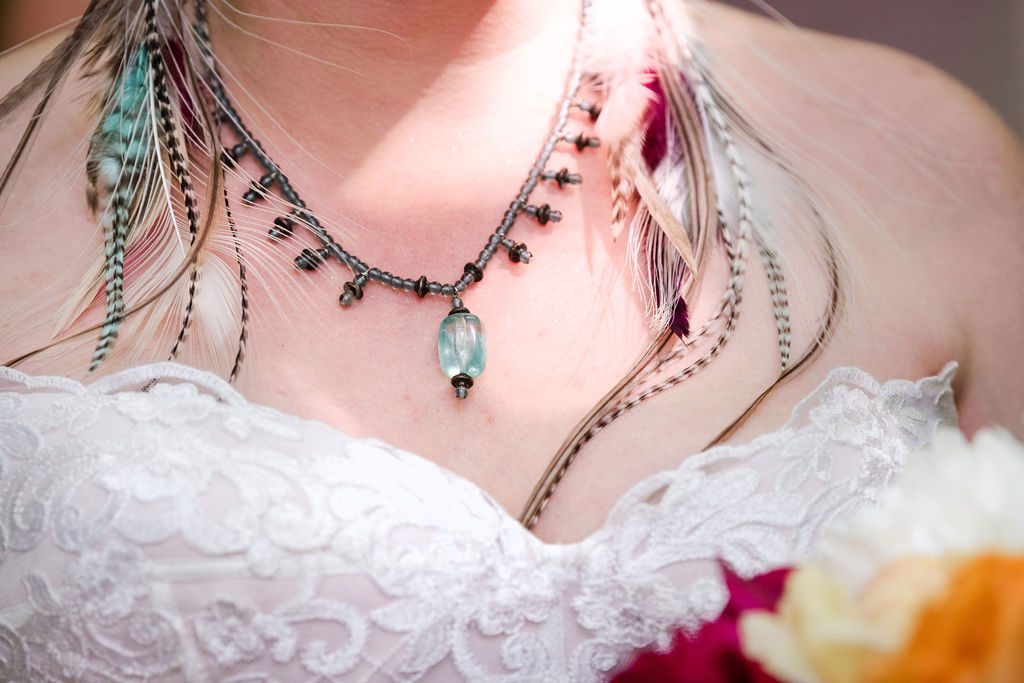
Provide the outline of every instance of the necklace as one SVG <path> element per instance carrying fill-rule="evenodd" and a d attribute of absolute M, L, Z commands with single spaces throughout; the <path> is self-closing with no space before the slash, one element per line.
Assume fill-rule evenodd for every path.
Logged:
<path fill-rule="evenodd" d="M 559 144 L 571 145 L 579 152 L 601 145 L 599 139 L 583 132 L 569 132 L 565 129 L 573 108 L 587 114 L 591 123 L 597 119 L 601 109 L 595 104 L 577 97 L 584 77 L 580 62 L 580 43 L 586 27 L 591 1 L 583 0 L 580 26 L 574 50 L 572 71 L 555 116 L 555 121 L 543 146 L 521 187 L 475 260 L 465 263 L 460 275 L 451 282 L 433 281 L 422 275 L 416 278 L 404 277 L 369 264 L 340 245 L 302 199 L 287 177 L 245 125 L 226 92 L 211 59 L 207 58 L 209 86 L 216 101 L 216 122 L 227 124 L 239 142 L 222 150 L 222 162 L 235 167 L 244 156 L 251 154 L 264 172 L 243 195 L 243 203 L 250 205 L 268 197 L 274 188 L 292 208 L 288 214 L 276 217 L 268 232 L 270 239 L 283 240 L 292 236 L 297 225 L 309 230 L 320 242 L 319 249 L 304 248 L 295 259 L 297 269 L 313 271 L 332 258 L 353 272 L 354 277 L 345 283 L 338 302 L 345 309 L 363 298 L 364 287 L 373 280 L 396 291 L 411 293 L 422 299 L 430 295 L 448 297 L 452 306 L 439 325 L 437 344 L 440 369 L 448 377 L 458 399 L 465 399 L 475 380 L 485 369 L 487 357 L 485 332 L 482 321 L 464 305 L 462 294 L 472 285 L 481 281 L 486 267 L 499 249 L 504 248 L 510 261 L 517 264 L 528 264 L 533 256 L 524 243 L 513 240 L 507 235 L 520 216 L 526 214 L 542 226 L 560 221 L 563 215 L 548 204 L 530 205 L 530 195 L 541 181 L 553 182 L 560 188 L 581 183 L 582 177 L 566 168 L 555 170 L 546 169 L 551 156 Z M 207 56 L 212 54 L 204 3 L 198 3 L 197 32 L 201 48 Z"/>

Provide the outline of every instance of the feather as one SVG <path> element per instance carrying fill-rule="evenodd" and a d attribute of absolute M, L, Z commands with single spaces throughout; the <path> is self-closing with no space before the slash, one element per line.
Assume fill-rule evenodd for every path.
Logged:
<path fill-rule="evenodd" d="M 94 370 L 103 362 L 117 338 L 125 313 L 123 289 L 124 252 L 130 226 L 141 196 L 146 193 L 145 176 L 151 175 L 154 149 L 151 127 L 149 53 L 144 47 L 138 47 L 120 79 L 110 106 L 91 139 L 87 167 L 87 197 L 93 213 L 99 213 L 104 230 L 104 266 L 103 273 L 106 308 L 106 317 L 93 354 L 90 371 Z M 101 199 L 107 199 L 107 205 L 101 209 Z"/>
<path fill-rule="evenodd" d="M 117 354 L 119 363 L 151 360 L 152 349 L 170 349 L 172 358 L 186 348 L 186 333 L 203 317 L 202 329 L 210 338 L 197 340 L 188 354 L 201 366 L 237 373 L 245 350 L 236 351 L 229 339 L 234 335 L 244 348 L 248 330 L 236 334 L 239 289 L 234 278 L 221 267 L 226 260 L 214 255 L 218 242 L 208 218 L 201 225 L 188 154 L 190 141 L 206 151 L 210 124 L 197 106 L 195 75 L 183 58 L 192 34 L 186 33 L 165 41 L 158 19 L 164 0 L 146 0 L 138 4 L 124 0 L 121 15 L 122 37 L 112 39 L 107 49 L 128 48 L 133 59 L 112 82 L 93 137 L 87 165 L 88 196 L 104 227 L 104 244 L 86 278 L 65 298 L 52 344 L 15 359 L 19 362 L 58 344 L 68 344 L 90 330 L 71 330 L 93 303 L 107 308 L 101 332 L 91 370 L 106 360 L 119 334 L 125 334 L 121 322 L 133 312 L 141 313 L 131 330 L 133 343 Z M 148 149 L 141 172 L 126 173 L 112 186 L 111 174 L 122 161 L 104 128 L 127 117 L 123 85 L 145 81 L 146 98 L 136 98 L 145 112 L 134 117 L 146 122 Z M 211 174 L 203 176 L 211 197 L 222 193 L 222 172 L 213 157 Z M 113 63 L 97 45 L 90 46 L 88 59 L 98 75 L 103 71 L 96 65 Z M 204 264 L 215 269 L 204 281 L 214 288 L 200 303 L 199 273 Z M 192 123 L 185 127 L 177 102 L 192 109 Z M 234 244 L 241 279 L 245 279 L 240 249 Z M 245 328 L 248 316 L 247 293 L 241 294 L 245 311 L 241 325 Z M 123 220 L 127 206 L 129 219 Z"/>
<path fill-rule="evenodd" d="M 638 146 L 643 134 L 642 123 L 653 95 L 646 85 L 652 78 L 651 28 L 645 13 L 639 10 L 638 0 L 596 0 L 591 7 L 581 48 L 581 63 L 584 69 L 595 77 L 602 102 L 600 115 L 594 128 L 607 150 L 607 163 L 612 189 L 612 206 L 611 231 L 613 239 L 617 239 L 625 227 L 634 193 L 632 177 L 625 165 L 630 148 Z"/>
<path fill-rule="evenodd" d="M 150 72 L 152 80 L 154 97 L 159 114 L 161 139 L 168 158 L 170 169 L 181 192 L 190 239 L 190 247 L 194 245 L 198 232 L 198 221 L 195 196 L 177 121 L 178 114 L 172 106 L 157 20 L 157 0 L 146 0 L 145 13 L 146 45 L 150 56 Z M 188 282 L 188 297 L 181 325 L 169 355 L 170 360 L 175 358 L 191 323 L 202 258 L 193 260 Z"/>
<path fill-rule="evenodd" d="M 721 320 L 723 324 L 721 332 L 704 354 L 677 373 L 652 385 L 644 387 L 642 383 L 633 388 L 632 395 L 617 406 L 614 411 L 597 423 L 602 427 L 636 406 L 654 396 L 687 380 L 712 363 L 725 348 L 730 340 L 737 324 L 741 308 L 744 276 L 744 244 L 745 236 L 740 232 L 732 239 L 727 231 L 723 231 L 723 240 L 730 263 L 730 278 L 719 310 L 712 318 L 716 321 Z M 654 375 L 653 371 L 643 374 L 642 379 L 646 379 Z M 664 364 L 659 363 L 656 369 Z"/>
<path fill-rule="evenodd" d="M 663 328 L 670 323 L 676 302 L 686 297 L 689 284 L 701 272 L 708 255 L 709 234 L 717 234 L 718 223 L 709 219 L 717 214 L 717 199 L 708 165 L 707 138 L 700 115 L 688 92 L 666 84 L 667 79 L 680 78 L 678 70 L 661 69 L 657 80 L 650 86 L 656 97 L 643 146 L 629 148 L 623 166 L 632 178 L 641 204 L 630 227 L 631 270 L 635 286 L 639 283 L 653 329 Z M 652 174 L 650 163 L 657 160 Z"/>
<path fill-rule="evenodd" d="M 792 338 L 788 294 L 783 269 L 778 256 L 774 250 L 766 244 L 763 238 L 759 233 L 757 242 L 760 256 L 767 276 L 777 330 L 781 369 L 786 370 L 789 364 L 790 359 Z"/>
<path fill-rule="evenodd" d="M 670 328 L 674 334 L 681 338 L 685 338 L 689 336 L 689 317 L 687 304 L 685 298 L 679 298 L 674 307 Z"/>
<path fill-rule="evenodd" d="M 661 280 L 659 319 L 673 320 L 678 301 L 685 300 L 686 281 L 692 281 L 708 254 L 707 237 L 716 234 L 722 237 L 730 264 L 730 275 L 721 303 L 712 316 L 691 338 L 642 373 L 634 390 L 641 389 L 638 394 L 622 403 L 626 409 L 690 377 L 713 360 L 728 343 L 739 316 L 744 280 L 746 247 L 753 234 L 753 208 L 749 179 L 744 162 L 725 118 L 716 107 L 709 88 L 685 47 L 677 55 L 672 38 L 664 37 L 666 61 L 677 58 L 685 78 L 676 77 L 677 71 L 661 66 L 657 83 L 665 92 L 667 125 L 665 151 L 660 167 L 666 164 L 677 164 L 686 178 L 685 186 L 692 189 L 687 196 L 687 212 L 683 218 L 694 230 L 698 265 L 687 263 L 692 272 L 678 283 L 679 292 L 672 291 L 677 282 Z M 713 138 L 727 161 L 732 182 L 731 197 L 737 203 L 738 219 L 735 237 L 730 240 L 710 169 L 710 143 Z M 643 389 L 643 382 L 674 360 L 684 355 L 724 318 L 724 325 L 707 352 L 680 372 L 652 387 Z M 659 4 L 651 3 L 655 24 L 661 27 Z M 652 253 L 656 268 L 665 265 L 665 254 Z M 671 237 L 672 224 L 658 221 L 659 225 Z M 714 213 L 714 230 L 708 229 L 712 209 Z M 678 142 L 679 150 L 672 144 L 673 136 Z"/>
<path fill-rule="evenodd" d="M 234 247 L 239 276 L 239 295 L 240 301 L 239 334 L 236 354 L 229 376 L 229 383 L 234 383 L 238 376 L 246 354 L 248 339 L 249 311 L 249 302 L 248 287 L 245 262 L 241 252 L 237 229 L 231 209 L 228 195 L 226 188 L 223 194 L 225 211 Z"/>

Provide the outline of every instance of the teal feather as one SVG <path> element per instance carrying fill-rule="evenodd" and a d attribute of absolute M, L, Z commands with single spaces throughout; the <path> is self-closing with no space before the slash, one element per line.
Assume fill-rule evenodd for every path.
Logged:
<path fill-rule="evenodd" d="M 104 264 L 103 275 L 106 304 L 106 317 L 95 348 L 90 370 L 95 370 L 106 358 L 118 336 L 125 314 L 124 291 L 124 255 L 131 219 L 142 197 L 147 194 L 146 181 L 154 162 L 153 121 L 150 91 L 150 57 L 145 47 L 139 46 L 114 88 L 114 96 L 91 139 L 87 166 L 89 203 L 94 213 L 100 213 L 104 232 Z M 100 207 L 100 199 L 107 199 L 106 206 Z"/>

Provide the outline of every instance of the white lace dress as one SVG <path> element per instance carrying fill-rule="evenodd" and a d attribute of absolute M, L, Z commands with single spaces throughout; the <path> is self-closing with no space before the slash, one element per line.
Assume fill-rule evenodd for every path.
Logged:
<path fill-rule="evenodd" d="M 546 544 L 527 532 L 478 487 L 415 454 L 252 404 L 213 375 L 168 362 L 135 368 L 85 386 L 60 378 L 33 377 L 0 368 L 0 681 L 176 681 L 234 683 L 340 681 L 598 681 L 641 647 L 666 644 L 675 628 L 694 628 L 719 614 L 725 599 L 716 557 L 746 576 L 794 562 L 810 553 L 821 527 L 876 496 L 910 451 L 929 441 L 938 423 L 957 421 L 950 384 L 957 364 L 950 362 L 939 374 L 922 380 L 879 383 L 858 369 L 838 369 L 796 408 L 787 425 L 746 445 L 716 447 L 637 484 L 623 497 L 603 527 L 579 544 Z M 155 376 L 161 381 L 145 394 L 137 389 Z"/>

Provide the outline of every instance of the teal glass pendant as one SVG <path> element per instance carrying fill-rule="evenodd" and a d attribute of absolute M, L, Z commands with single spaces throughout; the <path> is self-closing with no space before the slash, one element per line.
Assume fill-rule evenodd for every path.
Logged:
<path fill-rule="evenodd" d="M 455 305 L 441 323 L 438 338 L 438 350 L 441 369 L 449 377 L 459 400 L 467 397 L 468 389 L 472 387 L 474 379 L 482 373 L 486 364 L 486 341 L 483 325 L 479 318 L 464 307 Z"/>

